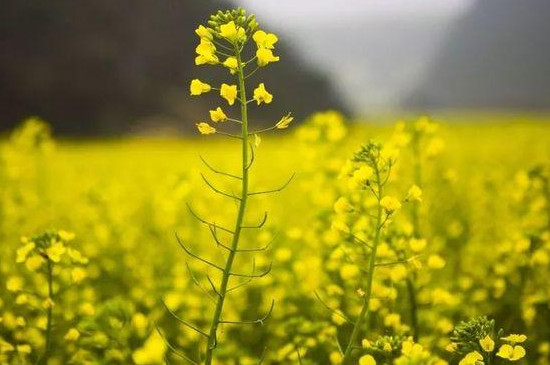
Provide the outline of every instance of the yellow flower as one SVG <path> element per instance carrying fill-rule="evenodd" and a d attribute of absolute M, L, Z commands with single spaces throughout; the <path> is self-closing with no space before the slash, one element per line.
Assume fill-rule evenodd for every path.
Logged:
<path fill-rule="evenodd" d="M 500 339 L 507 342 L 508 342 L 512 344 L 521 343 L 525 342 L 527 340 L 527 336 L 523 334 L 511 334 L 509 335 Z"/>
<path fill-rule="evenodd" d="M 53 307 L 55 306 L 55 302 L 50 298 L 46 298 L 43 302 L 42 305 L 44 309 L 54 308 Z"/>
<path fill-rule="evenodd" d="M 54 242 L 46 251 L 47 256 L 50 260 L 56 263 L 59 263 L 61 259 L 61 256 L 66 252 L 66 248 L 63 244 L 62 242 Z"/>
<path fill-rule="evenodd" d="M 233 20 L 228 23 L 220 26 L 220 35 L 228 40 L 233 43 L 238 41 L 241 42 L 246 39 L 246 35 L 245 30 L 241 27 L 236 26 Z"/>
<path fill-rule="evenodd" d="M 452 352 L 451 353 L 456 351 L 456 344 L 452 343 L 450 343 L 445 346 L 445 350 L 448 352 Z"/>
<path fill-rule="evenodd" d="M 477 365 L 477 363 L 483 361 L 483 357 L 479 352 L 475 351 L 474 351 L 469 353 L 459 362 L 459 365 Z"/>
<path fill-rule="evenodd" d="M 276 62 L 279 61 L 280 57 L 278 56 L 274 56 L 272 51 L 269 49 L 263 48 L 259 48 L 256 52 L 257 62 L 259 67 L 263 67 L 267 65 L 272 62 Z"/>
<path fill-rule="evenodd" d="M 211 110 L 209 111 L 210 117 L 213 122 L 223 122 L 227 120 L 227 116 L 224 112 L 220 107 L 218 107 L 214 110 Z"/>
<path fill-rule="evenodd" d="M 334 209 L 337 214 L 345 214 L 350 212 L 353 211 L 353 206 L 349 203 L 348 199 L 344 197 L 340 197 L 335 203 L 334 205 Z"/>
<path fill-rule="evenodd" d="M 510 361 L 516 361 L 522 358 L 526 355 L 526 353 L 525 349 L 521 346 L 520 345 L 514 346 L 507 344 L 503 344 L 505 345 L 502 345 L 496 355 L 502 358 L 507 359 Z"/>
<path fill-rule="evenodd" d="M 25 265 L 27 268 L 27 269 L 31 271 L 35 271 L 39 269 L 42 265 L 44 261 L 42 257 L 37 255 L 30 257 L 26 260 Z"/>
<path fill-rule="evenodd" d="M 30 354 L 32 351 L 32 350 L 31 346 L 27 344 L 22 344 L 24 345 L 18 345 L 17 344 L 16 349 L 18 353 L 26 354 Z"/>
<path fill-rule="evenodd" d="M 289 124 L 293 121 L 294 118 L 288 112 L 288 114 L 282 117 L 276 124 L 276 128 L 279 129 L 284 129 L 288 128 Z"/>
<path fill-rule="evenodd" d="M 424 239 L 416 239 L 414 238 L 410 240 L 409 244 L 410 250 L 416 253 L 420 252 L 424 250 L 427 244 L 427 241 Z"/>
<path fill-rule="evenodd" d="M 68 232 L 63 230 L 59 230 L 61 231 L 58 231 L 58 234 L 61 239 L 65 241 L 71 241 L 75 238 L 75 234 L 73 233 Z"/>
<path fill-rule="evenodd" d="M 199 79 L 195 79 L 191 81 L 190 86 L 190 93 L 191 95 L 196 96 L 209 92 L 211 90 L 211 86 L 209 84 L 201 82 Z"/>
<path fill-rule="evenodd" d="M 215 64 L 219 62 L 219 60 L 215 53 L 216 52 L 216 48 L 213 43 L 206 39 L 201 39 L 201 41 L 195 50 L 198 55 L 195 59 L 195 65 L 210 64 Z"/>
<path fill-rule="evenodd" d="M 200 26 L 195 30 L 195 32 L 201 39 L 213 40 L 213 35 L 207 28 L 202 25 L 198 25 Z"/>
<path fill-rule="evenodd" d="M 401 208 L 401 204 L 399 200 L 393 197 L 389 196 L 386 196 L 381 199 L 380 204 L 386 211 L 388 214 L 392 213 Z"/>
<path fill-rule="evenodd" d="M 85 279 L 87 275 L 86 270 L 80 267 L 76 267 L 71 270 L 71 278 L 73 283 L 79 283 L 84 279 Z"/>
<path fill-rule="evenodd" d="M 8 279 L 6 283 L 6 287 L 8 291 L 14 292 L 22 290 L 24 284 L 22 278 L 17 276 L 13 276 Z"/>
<path fill-rule="evenodd" d="M 373 356 L 369 355 L 363 355 L 359 360 L 359 365 L 376 365 L 376 361 Z"/>
<path fill-rule="evenodd" d="M 446 263 L 446 261 L 440 256 L 436 254 L 432 254 L 434 255 L 430 255 L 427 262 L 428 267 L 432 268 L 433 269 L 441 269 L 445 267 Z"/>
<path fill-rule="evenodd" d="M 230 69 L 231 74 L 235 74 L 237 72 L 238 68 L 238 61 L 236 57 L 230 56 L 232 57 L 228 57 L 223 63 L 224 66 Z"/>
<path fill-rule="evenodd" d="M 233 105 L 237 96 L 237 86 L 235 85 L 229 85 L 224 83 L 221 85 L 220 92 L 220 96 L 227 100 L 227 101 L 229 105 Z"/>
<path fill-rule="evenodd" d="M 485 352 L 491 352 L 493 351 L 495 346 L 495 342 L 493 341 L 489 335 L 488 335 L 483 338 L 484 339 L 479 340 L 480 345 Z"/>
<path fill-rule="evenodd" d="M 200 123 L 196 123 L 197 128 L 201 134 L 205 135 L 212 134 L 216 133 L 216 129 L 205 122 L 198 122 Z"/>
<path fill-rule="evenodd" d="M 360 275 L 360 270 L 358 266 L 354 264 L 352 264 L 346 263 L 345 265 L 344 263 L 340 269 L 340 275 L 343 280 L 352 280 L 356 278 Z"/>
<path fill-rule="evenodd" d="M 421 202 L 422 200 L 422 191 L 417 185 L 413 185 L 409 190 L 407 196 L 407 200 L 410 201 L 414 201 Z"/>
<path fill-rule="evenodd" d="M 21 263 L 25 261 L 29 253 L 35 248 L 35 244 L 32 242 L 30 242 L 25 245 L 17 250 L 16 252 L 17 258 L 16 256 L 16 261 L 17 263 Z"/>
<path fill-rule="evenodd" d="M 274 45 L 278 40 L 278 39 L 276 35 L 272 33 L 267 33 L 261 30 L 259 30 L 254 33 L 253 38 L 253 39 L 257 45 L 258 48 L 274 49 Z"/>
<path fill-rule="evenodd" d="M 265 87 L 264 83 L 260 83 L 258 87 L 254 90 L 254 97 L 253 95 L 254 100 L 256 100 L 258 105 L 259 105 L 263 102 L 267 104 L 271 103 L 273 99 L 273 97 L 265 88 Z"/>
<path fill-rule="evenodd" d="M 80 332 L 76 329 L 75 328 L 71 328 L 66 334 L 64 337 L 65 340 L 71 342 L 77 341 L 78 340 L 80 336 Z"/>

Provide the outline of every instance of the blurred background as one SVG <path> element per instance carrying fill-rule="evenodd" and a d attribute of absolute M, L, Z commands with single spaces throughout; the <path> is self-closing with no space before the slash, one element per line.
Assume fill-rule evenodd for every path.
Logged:
<path fill-rule="evenodd" d="M 241 6 L 256 14 L 262 27 L 279 35 L 278 53 L 282 60 L 258 75 L 274 93 L 276 102 L 266 108 L 265 121 L 276 119 L 291 110 L 299 119 L 319 109 L 339 109 L 355 120 L 374 120 L 383 114 L 436 113 L 452 111 L 538 113 L 550 110 L 550 49 L 548 39 L 550 32 L 550 1 L 546 0 L 311 0 L 184 0 L 32 0 L 1 0 L 0 8 L 0 130 L 6 131 L 29 115 L 36 115 L 52 123 L 56 135 L 75 136 L 161 135 L 187 132 L 216 104 L 217 96 L 191 99 L 188 90 L 189 80 L 198 77 L 207 82 L 217 82 L 228 75 L 214 67 L 194 67 L 194 51 L 197 41 L 193 31 L 215 10 Z"/>

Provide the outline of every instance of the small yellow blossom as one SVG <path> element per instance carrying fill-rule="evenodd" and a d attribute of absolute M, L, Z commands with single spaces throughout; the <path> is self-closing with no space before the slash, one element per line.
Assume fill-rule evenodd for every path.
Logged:
<path fill-rule="evenodd" d="M 50 298 L 46 298 L 43 302 L 42 305 L 44 309 L 48 309 L 53 307 L 55 306 L 55 302 Z"/>
<path fill-rule="evenodd" d="M 474 351 L 469 353 L 459 362 L 459 365 L 477 365 L 477 363 L 483 361 L 483 357 L 479 352 L 475 351 Z"/>
<path fill-rule="evenodd" d="M 258 48 L 274 49 L 274 45 L 278 40 L 278 39 L 276 35 L 272 33 L 267 33 L 263 30 L 259 30 L 254 33 L 253 38 Z"/>
<path fill-rule="evenodd" d="M 508 342 L 512 344 L 521 343 L 525 342 L 527 340 L 527 336 L 523 334 L 511 334 L 509 335 L 500 339 L 507 342 Z"/>
<path fill-rule="evenodd" d="M 401 208 L 401 204 L 399 200 L 393 197 L 389 196 L 386 196 L 381 199 L 380 204 L 386 211 L 388 214 L 392 213 Z"/>
<path fill-rule="evenodd" d="M 255 134 L 254 135 L 254 145 L 257 149 L 260 145 L 262 140 L 260 136 L 261 135 Z"/>
<path fill-rule="evenodd" d="M 72 328 L 65 334 L 64 338 L 66 341 L 73 342 L 77 341 L 80 337 L 80 333 L 76 328 Z"/>
<path fill-rule="evenodd" d="M 211 110 L 209 111 L 210 117 L 211 120 L 216 123 L 219 122 L 223 122 L 227 120 L 228 119 L 226 114 L 224 112 L 220 107 L 218 107 L 214 110 Z"/>
<path fill-rule="evenodd" d="M 510 361 L 516 361 L 522 358 L 526 355 L 526 353 L 525 349 L 521 346 L 520 345 L 514 346 L 507 344 L 505 344 L 500 347 L 498 353 L 497 351 L 497 356 L 506 359 Z"/>
<path fill-rule="evenodd" d="M 231 21 L 228 23 L 220 26 L 220 35 L 231 42 L 241 42 L 245 40 L 246 36 L 245 29 L 236 25 L 234 21 Z"/>
<path fill-rule="evenodd" d="M 61 239 L 65 241 L 71 241 L 75 238 L 75 234 L 73 233 L 62 230 L 58 231 L 58 234 Z"/>
<path fill-rule="evenodd" d="M 254 90 L 254 97 L 253 95 L 254 101 L 255 99 L 258 105 L 260 105 L 263 101 L 266 105 L 272 102 L 273 98 L 272 94 L 271 94 L 265 89 L 265 85 L 264 83 L 260 83 L 258 87 Z"/>
<path fill-rule="evenodd" d="M 84 279 L 88 276 L 87 275 L 86 270 L 80 267 L 76 267 L 71 270 L 71 279 L 73 283 L 79 283 Z"/>
<path fill-rule="evenodd" d="M 202 25 L 198 25 L 200 26 L 195 30 L 195 32 L 201 39 L 213 40 L 213 35 L 207 28 Z"/>
<path fill-rule="evenodd" d="M 409 244 L 410 250 L 416 253 L 423 251 L 427 245 L 427 241 L 424 239 L 418 239 L 414 238 L 410 240 Z"/>
<path fill-rule="evenodd" d="M 18 263 L 24 263 L 29 253 L 35 248 L 35 244 L 33 242 L 29 242 L 22 247 L 17 250 L 16 253 L 16 262 Z"/>
<path fill-rule="evenodd" d="M 436 254 L 432 254 L 434 255 L 430 255 L 427 262 L 427 266 L 433 269 L 441 269 L 445 267 L 446 263 L 446 261 L 440 256 Z"/>
<path fill-rule="evenodd" d="M 225 83 L 224 82 L 221 86 L 220 91 L 220 96 L 225 99 L 226 99 L 229 105 L 233 105 L 237 97 L 237 86 L 235 85 L 229 85 Z"/>
<path fill-rule="evenodd" d="M 213 43 L 208 40 L 203 38 L 200 43 L 195 50 L 198 55 L 195 59 L 195 65 L 212 64 L 218 64 L 219 60 L 215 53 L 216 49 Z"/>
<path fill-rule="evenodd" d="M 279 129 L 284 129 L 288 128 L 289 124 L 293 121 L 294 117 L 291 116 L 289 112 L 288 114 L 282 117 L 276 124 L 276 128 Z"/>
<path fill-rule="evenodd" d="M 280 60 L 280 56 L 274 56 L 272 50 L 265 48 L 259 48 L 256 52 L 257 62 L 259 67 L 263 67 L 268 65 L 269 63 L 276 62 Z"/>
<path fill-rule="evenodd" d="M 340 197 L 335 203 L 334 205 L 334 209 L 337 214 L 345 214 L 353 211 L 353 206 L 349 203 L 348 199 L 344 197 Z"/>
<path fill-rule="evenodd" d="M 33 351 L 32 350 L 31 346 L 27 344 L 22 344 L 24 345 L 17 345 L 16 347 L 16 351 L 19 353 L 25 354 L 29 354 Z"/>
<path fill-rule="evenodd" d="M 236 57 L 232 56 L 230 57 L 228 57 L 223 63 L 223 65 L 229 69 L 231 73 L 231 74 L 235 74 L 238 70 L 238 61 Z"/>
<path fill-rule="evenodd" d="M 44 261 L 44 260 L 41 256 L 35 255 L 28 258 L 25 263 L 26 268 L 30 271 L 35 271 L 39 269 L 42 265 Z"/>
<path fill-rule="evenodd" d="M 346 263 L 341 266 L 340 271 L 340 276 L 341 276 L 343 280 L 352 280 L 356 278 L 360 275 L 360 270 L 358 266 L 354 264 L 352 264 Z"/>
<path fill-rule="evenodd" d="M 49 259 L 50 260 L 56 263 L 58 263 L 61 261 L 61 257 L 67 250 L 63 243 L 61 242 L 54 242 L 46 251 L 46 253 Z"/>
<path fill-rule="evenodd" d="M 201 82 L 199 79 L 195 79 L 191 81 L 190 86 L 190 93 L 191 95 L 196 96 L 209 92 L 211 90 L 211 86 L 209 84 Z"/>
<path fill-rule="evenodd" d="M 19 291 L 23 289 L 23 285 L 24 283 L 22 278 L 17 276 L 14 276 L 7 279 L 6 286 L 7 290 L 13 292 Z"/>
<path fill-rule="evenodd" d="M 410 188 L 407 195 L 407 199 L 408 201 L 412 201 L 421 202 L 422 200 L 422 190 L 416 185 L 414 185 L 410 187 Z"/>
<path fill-rule="evenodd" d="M 376 365 L 376 361 L 373 356 L 369 355 L 363 355 L 359 360 L 359 365 Z"/>
<path fill-rule="evenodd" d="M 201 134 L 205 135 L 212 134 L 216 133 L 216 128 L 213 127 L 208 124 L 209 123 L 203 122 L 198 122 L 200 123 L 196 123 L 197 128 Z"/>
<path fill-rule="evenodd" d="M 495 343 L 492 338 L 488 335 L 486 335 L 483 339 L 479 340 L 480 345 L 485 352 L 491 352 L 493 351 L 495 347 Z"/>

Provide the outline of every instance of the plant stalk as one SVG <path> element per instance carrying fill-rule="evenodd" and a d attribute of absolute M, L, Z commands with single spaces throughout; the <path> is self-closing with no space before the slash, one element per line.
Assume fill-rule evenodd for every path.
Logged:
<path fill-rule="evenodd" d="M 248 171 L 250 166 L 248 164 L 248 151 L 249 147 L 248 142 L 247 100 L 244 77 L 244 72 L 239 49 L 235 46 L 235 52 L 238 63 L 238 74 L 239 88 L 241 107 L 241 119 L 242 123 L 241 127 L 242 147 L 242 183 L 240 200 L 231 247 L 224 269 L 215 310 L 208 335 L 208 342 L 205 357 L 204 365 L 211 365 L 213 360 L 213 352 L 217 345 L 217 332 L 222 316 L 223 309 L 232 267 L 238 247 L 243 221 L 245 214 L 248 195 Z"/>

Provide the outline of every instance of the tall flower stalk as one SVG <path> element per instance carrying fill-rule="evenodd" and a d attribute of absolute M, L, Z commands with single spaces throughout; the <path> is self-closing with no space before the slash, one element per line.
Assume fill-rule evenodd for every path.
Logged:
<path fill-rule="evenodd" d="M 240 106 L 240 119 L 232 118 L 220 107 L 210 111 L 211 122 L 215 124 L 235 123 L 240 127 L 240 133 L 236 134 L 221 130 L 208 122 L 197 122 L 197 128 L 202 135 L 216 134 L 239 140 L 241 151 L 240 174 L 228 173 L 215 168 L 203 159 L 204 164 L 214 173 L 240 182 L 240 192 L 236 194 L 226 192 L 216 187 L 203 175 L 204 183 L 216 193 L 237 202 L 238 206 L 233 228 L 226 228 L 202 218 L 191 208 L 191 213 L 202 223 L 208 227 L 217 246 L 228 254 L 224 263 L 215 263 L 194 253 L 178 238 L 180 245 L 190 257 L 220 272 L 221 280 L 217 283 L 207 276 L 210 286 L 210 291 L 215 299 L 215 306 L 211 317 L 209 329 L 204 331 L 178 317 L 167 308 L 172 315 L 180 322 L 199 333 L 207 341 L 203 359 L 195 360 L 177 351 L 173 352 L 192 363 L 212 364 L 218 347 L 218 333 L 221 325 L 246 325 L 263 324 L 273 310 L 273 301 L 269 310 L 262 318 L 244 321 L 238 320 L 225 320 L 224 315 L 224 308 L 229 293 L 236 288 L 244 286 L 253 279 L 265 276 L 271 271 L 271 265 L 263 272 L 256 272 L 254 266 L 250 274 L 234 272 L 234 263 L 238 254 L 243 252 L 252 253 L 263 251 L 268 247 L 246 249 L 239 247 L 243 230 L 262 228 L 267 221 L 267 212 L 257 225 L 247 225 L 245 221 L 248 199 L 254 196 L 280 191 L 290 183 L 291 177 L 282 187 L 264 191 L 250 191 L 249 174 L 255 158 L 255 151 L 260 142 L 260 134 L 271 130 L 287 128 L 293 118 L 289 115 L 283 116 L 277 123 L 267 128 L 251 131 L 248 110 L 248 104 L 255 101 L 258 105 L 272 103 L 273 95 L 268 92 L 265 85 L 261 83 L 254 89 L 252 99 L 247 94 L 246 80 L 259 69 L 279 60 L 273 53 L 274 45 L 278 40 L 275 35 L 258 29 L 258 25 L 253 15 L 247 16 L 243 9 L 217 13 L 209 18 L 208 27 L 200 25 L 196 31 L 201 43 L 196 48 L 197 56 L 195 60 L 197 65 L 209 64 L 224 66 L 235 79 L 238 85 L 223 83 L 218 89 L 195 78 L 191 83 L 190 88 L 191 95 L 197 96 L 217 89 L 222 97 L 232 107 L 237 101 Z M 255 42 L 256 50 L 255 55 L 247 61 L 243 59 L 246 46 L 251 39 Z M 218 234 L 221 230 L 232 238 L 225 244 Z M 232 279 L 245 280 L 239 283 L 232 283 Z"/>

